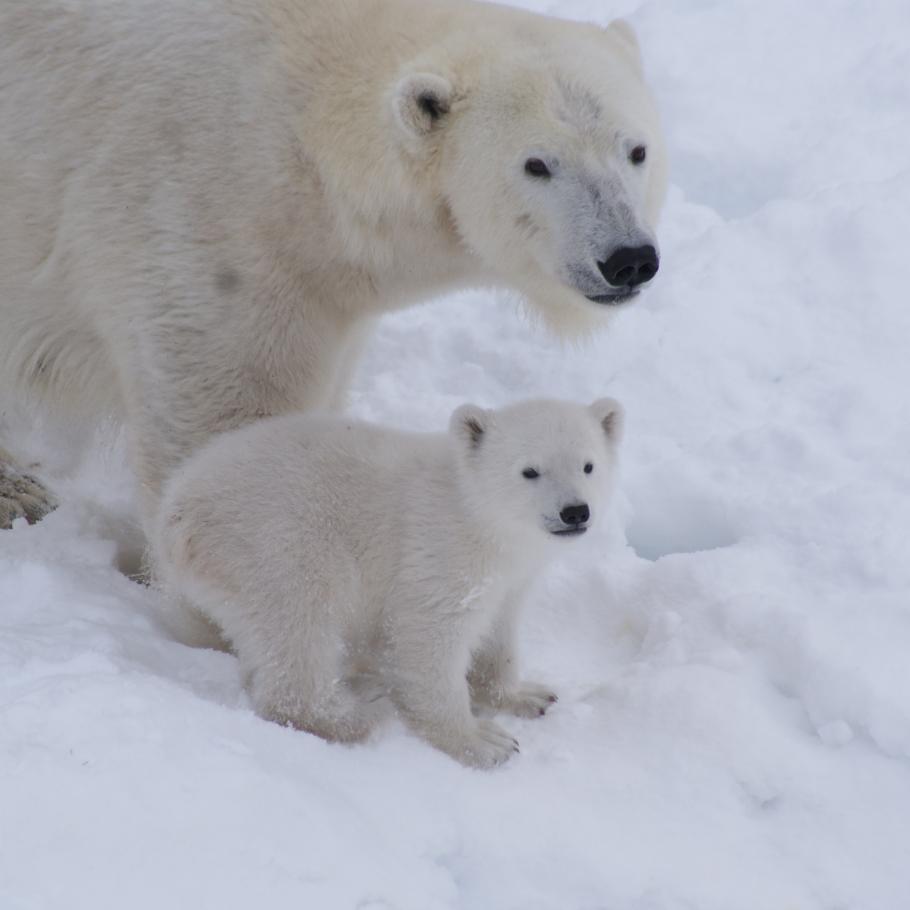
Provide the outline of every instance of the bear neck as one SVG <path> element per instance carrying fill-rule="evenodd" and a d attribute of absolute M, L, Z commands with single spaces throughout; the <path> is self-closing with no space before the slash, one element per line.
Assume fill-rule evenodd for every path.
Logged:
<path fill-rule="evenodd" d="M 381 0 L 346 2 L 342 0 L 269 0 L 267 6 L 279 47 L 279 69 L 295 113 L 295 131 L 301 157 L 318 172 L 318 184 L 327 199 L 323 210 L 335 221 L 334 239 L 342 241 L 343 252 L 325 267 L 361 271 L 364 280 L 352 283 L 349 308 L 383 311 L 408 306 L 428 296 L 459 287 L 501 283 L 462 242 L 447 203 L 438 189 L 436 156 L 414 157 L 393 137 L 394 126 L 389 94 L 407 67 L 425 57 L 444 60 L 452 78 L 460 81 L 482 55 L 478 44 L 495 44 L 495 36 L 476 29 L 467 32 L 452 4 L 435 0 L 398 0 L 392 29 L 389 25 L 389 6 Z M 484 24 L 526 15 L 483 5 Z"/>

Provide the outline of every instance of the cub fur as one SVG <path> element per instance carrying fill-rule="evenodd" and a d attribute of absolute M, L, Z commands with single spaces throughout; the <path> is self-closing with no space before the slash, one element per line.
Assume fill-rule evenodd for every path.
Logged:
<path fill-rule="evenodd" d="M 547 400 L 528 401 L 495 411 L 467 405 L 454 411 L 447 434 L 407 434 L 335 416 L 297 415 L 270 419 L 219 437 L 181 466 L 167 486 L 152 541 L 160 583 L 198 629 L 212 622 L 237 653 L 257 712 L 334 741 L 362 741 L 376 722 L 375 697 L 387 695 L 407 724 L 428 742 L 466 764 L 486 768 L 505 760 L 518 747 L 514 739 L 492 721 L 474 716 L 472 704 L 525 716 L 541 716 L 556 697 L 547 687 L 519 679 L 514 648 L 516 614 L 529 584 L 567 540 L 582 535 L 607 504 L 621 427 L 622 409 L 610 398 L 586 406 Z"/>

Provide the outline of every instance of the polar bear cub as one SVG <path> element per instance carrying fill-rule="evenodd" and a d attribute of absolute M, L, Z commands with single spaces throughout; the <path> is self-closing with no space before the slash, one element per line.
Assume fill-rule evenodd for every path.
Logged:
<path fill-rule="evenodd" d="M 518 749 L 515 739 L 495 723 L 471 711 L 484 707 L 530 717 L 542 715 L 557 698 L 547 687 L 519 680 L 514 653 L 514 621 L 525 591 L 550 556 L 588 529 L 606 505 L 622 422 L 621 405 L 606 397 L 587 407 L 562 401 L 531 400 L 493 411 L 466 404 L 453 412 L 448 434 L 403 433 L 338 416 L 304 414 L 272 418 L 218 437 L 188 460 L 167 485 L 152 541 L 156 572 L 166 591 L 220 629 L 239 657 L 256 710 L 263 716 L 340 742 L 364 739 L 376 721 L 378 694 L 389 698 L 407 724 L 428 742 L 466 764 L 479 767 L 496 766 Z"/>

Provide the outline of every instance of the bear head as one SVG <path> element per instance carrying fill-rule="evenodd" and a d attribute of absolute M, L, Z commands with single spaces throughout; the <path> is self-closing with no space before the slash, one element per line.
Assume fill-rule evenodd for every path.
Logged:
<path fill-rule="evenodd" d="M 397 125 L 412 155 L 425 156 L 437 195 L 443 199 L 460 240 L 493 280 L 519 291 L 554 328 L 571 331 L 588 329 L 593 311 L 605 311 L 635 297 L 657 273 L 659 258 L 655 229 L 666 186 L 665 153 L 655 105 L 644 81 L 638 46 L 630 27 L 619 21 L 606 28 L 529 16 L 499 48 L 447 49 L 447 53 L 430 53 L 414 62 L 396 84 L 392 97 Z"/>
<path fill-rule="evenodd" d="M 553 400 L 530 400 L 497 410 L 487 410 L 470 404 L 459 407 L 451 416 L 450 431 L 455 439 L 462 500 L 476 521 L 505 541 L 528 540 L 539 543 L 545 540 L 568 539 L 582 535 L 599 517 L 608 500 L 622 428 L 623 412 L 619 402 L 605 397 L 588 406 Z"/>

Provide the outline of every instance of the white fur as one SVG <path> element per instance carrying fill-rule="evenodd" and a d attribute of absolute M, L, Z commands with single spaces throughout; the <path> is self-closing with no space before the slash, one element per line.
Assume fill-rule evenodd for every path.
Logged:
<path fill-rule="evenodd" d="M 474 717 L 470 702 L 527 716 L 540 716 L 556 697 L 545 687 L 519 681 L 513 643 L 515 615 L 526 588 L 551 555 L 572 544 L 559 513 L 566 505 L 588 504 L 591 523 L 600 520 L 607 501 L 622 417 L 618 403 L 605 398 L 587 408 L 563 402 L 529 401 L 493 412 L 467 405 L 454 412 L 448 434 L 407 434 L 333 416 L 297 415 L 275 418 L 220 436 L 185 462 L 167 485 L 152 543 L 159 580 L 201 629 L 210 621 L 222 631 L 239 656 L 258 713 L 334 740 L 356 742 L 367 735 L 374 721 L 370 697 L 387 694 L 407 723 L 429 742 L 465 763 L 486 767 L 506 759 L 518 744 L 491 721 Z M 531 466 L 540 474 L 531 480 L 521 473 Z"/>
<path fill-rule="evenodd" d="M 373 316 L 457 286 L 495 282 L 522 291 L 550 324 L 566 330 L 586 329 L 606 308 L 584 298 L 604 289 L 595 263 L 618 245 L 651 238 L 664 186 L 663 152 L 658 125 L 630 29 L 572 23 L 470 0 L 32 0 L 0 4 L 0 378 L 68 410 L 119 413 L 127 420 L 134 461 L 151 516 L 169 470 L 212 435 L 263 416 L 338 405 Z M 522 169 L 529 154 L 559 164 L 552 180 L 535 182 Z M 627 158 L 631 144 L 648 144 L 648 163 L 634 168 Z"/>

